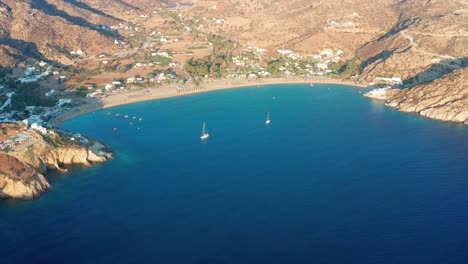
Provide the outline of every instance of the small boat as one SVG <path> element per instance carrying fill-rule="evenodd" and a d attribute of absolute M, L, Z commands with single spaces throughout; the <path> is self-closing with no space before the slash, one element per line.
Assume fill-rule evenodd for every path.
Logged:
<path fill-rule="evenodd" d="M 314 86 L 311 82 L 310 85 L 311 87 L 315 87 Z"/>
<path fill-rule="evenodd" d="M 113 128 L 113 131 L 117 131 L 117 128 Z"/>
<path fill-rule="evenodd" d="M 119 114 L 114 115 L 117 117 L 118 117 L 121 115 Z"/>
<path fill-rule="evenodd" d="M 128 115 L 123 116 L 126 118 L 128 118 Z"/>
<path fill-rule="evenodd" d="M 208 139 L 209 135 L 206 131 L 206 128 L 205 123 L 204 121 L 203 126 L 201 137 L 201 140 L 205 140 Z"/>
<path fill-rule="evenodd" d="M 267 114 L 267 118 L 265 122 L 266 125 L 269 125 L 271 123 L 269 111 Z"/>
<path fill-rule="evenodd" d="M 131 119 L 136 119 L 138 117 L 134 117 Z"/>

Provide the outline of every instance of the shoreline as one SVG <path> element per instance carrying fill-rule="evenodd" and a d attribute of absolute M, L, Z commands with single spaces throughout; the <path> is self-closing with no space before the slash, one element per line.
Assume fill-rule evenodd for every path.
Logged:
<path fill-rule="evenodd" d="M 222 90 L 269 85 L 280 84 L 331 84 L 346 85 L 364 88 L 368 86 L 362 84 L 358 84 L 351 81 L 344 81 L 336 79 L 323 78 L 301 79 L 271 78 L 251 80 L 244 79 L 242 80 L 208 80 L 202 83 L 200 88 L 184 92 L 177 92 L 176 86 L 170 85 L 166 85 L 155 88 L 148 88 L 112 95 L 91 101 L 91 100 L 60 115 L 55 118 L 53 125 L 57 126 L 66 121 L 82 115 L 102 109 L 134 103 L 175 97 L 208 92 Z"/>

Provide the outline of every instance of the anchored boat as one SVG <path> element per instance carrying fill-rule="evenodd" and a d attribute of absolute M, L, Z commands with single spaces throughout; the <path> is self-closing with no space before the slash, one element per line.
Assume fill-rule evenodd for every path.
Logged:
<path fill-rule="evenodd" d="M 205 123 L 204 121 L 203 126 L 201 137 L 201 140 L 205 140 L 208 139 L 209 135 L 206 131 L 206 128 Z"/>

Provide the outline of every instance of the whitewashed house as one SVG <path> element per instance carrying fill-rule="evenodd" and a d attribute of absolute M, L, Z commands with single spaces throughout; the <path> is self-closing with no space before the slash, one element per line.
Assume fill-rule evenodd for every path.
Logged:
<path fill-rule="evenodd" d="M 39 124 L 37 123 L 32 123 L 31 125 L 31 129 L 35 130 L 41 133 L 42 134 L 47 134 L 47 132 L 46 128 L 45 128 Z"/>

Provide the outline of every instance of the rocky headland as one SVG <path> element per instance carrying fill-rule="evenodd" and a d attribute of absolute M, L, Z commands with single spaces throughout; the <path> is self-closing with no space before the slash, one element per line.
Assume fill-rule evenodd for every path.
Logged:
<path fill-rule="evenodd" d="M 431 82 L 414 86 L 409 88 L 397 89 L 385 88 L 377 89 L 366 94 L 366 96 L 375 99 L 386 101 L 386 105 L 404 112 L 414 112 L 426 117 L 437 120 L 461 123 L 468 125 L 468 84 L 467 86 L 468 74 L 466 68 L 462 68 Z"/>
<path fill-rule="evenodd" d="M 51 187 L 46 177 L 47 172 L 52 170 L 67 171 L 67 166 L 76 165 L 90 166 L 94 163 L 102 163 L 113 157 L 108 147 L 92 139 L 87 138 L 77 134 L 71 134 L 65 131 L 61 131 L 49 129 L 45 134 L 27 127 L 20 124 L 0 124 L 0 130 L 2 141 L 2 151 L 0 151 L 0 198 L 32 199 L 39 196 L 45 191 Z"/>

